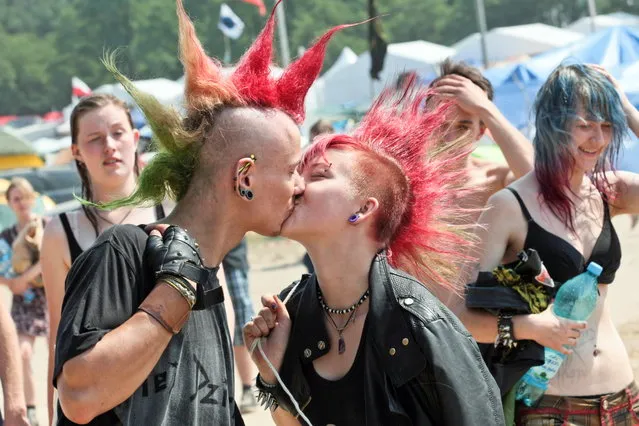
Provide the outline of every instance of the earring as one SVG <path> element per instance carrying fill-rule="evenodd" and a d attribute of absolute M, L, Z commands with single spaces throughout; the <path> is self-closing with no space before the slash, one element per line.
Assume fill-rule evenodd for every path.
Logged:
<path fill-rule="evenodd" d="M 245 198 L 250 201 L 254 198 L 254 194 L 253 193 L 250 189 L 247 189 L 240 187 L 237 189 L 239 190 L 239 194 L 240 196 Z"/>
<path fill-rule="evenodd" d="M 359 214 L 352 214 L 348 219 L 349 222 L 351 223 L 355 223 L 359 218 L 360 217 Z"/>

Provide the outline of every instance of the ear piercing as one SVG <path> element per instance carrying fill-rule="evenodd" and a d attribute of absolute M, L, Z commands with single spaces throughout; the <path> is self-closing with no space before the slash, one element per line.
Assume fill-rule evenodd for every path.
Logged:
<path fill-rule="evenodd" d="M 251 163 L 246 163 L 238 170 L 237 174 L 239 175 L 249 169 L 251 165 Z M 256 160 L 256 158 L 254 154 L 250 154 L 249 158 L 255 162 Z"/>
<path fill-rule="evenodd" d="M 238 171 L 236 177 L 234 177 L 234 181 L 238 183 L 236 188 L 239 193 L 239 195 L 245 198 L 250 201 L 254 198 L 254 194 L 250 189 L 246 189 L 239 186 L 239 178 L 241 174 L 247 171 L 250 167 L 252 163 L 245 163 Z M 255 162 L 257 157 L 253 154 L 250 154 L 249 158 Z"/>
<path fill-rule="evenodd" d="M 254 196 L 253 192 L 249 189 L 239 188 L 239 192 L 240 196 L 245 197 L 247 200 L 251 201 L 254 197 Z"/>
<path fill-rule="evenodd" d="M 352 214 L 348 219 L 349 222 L 351 223 L 355 223 L 359 218 L 360 217 L 359 214 Z"/>

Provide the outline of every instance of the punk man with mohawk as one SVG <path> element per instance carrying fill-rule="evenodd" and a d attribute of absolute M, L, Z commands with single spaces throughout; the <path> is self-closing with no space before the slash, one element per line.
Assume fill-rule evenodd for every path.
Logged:
<path fill-rule="evenodd" d="M 54 382 L 58 389 L 60 407 L 58 424 L 125 425 L 243 425 L 235 403 L 232 346 L 222 303 L 223 295 L 216 277 L 217 267 L 228 250 L 237 245 L 248 230 L 265 235 L 278 235 L 282 224 L 292 212 L 295 198 L 302 193 L 304 184 L 296 170 L 300 156 L 300 136 L 297 126 L 304 119 L 304 97 L 321 69 L 327 42 L 339 26 L 328 32 L 276 80 L 270 78 L 274 16 L 268 19 L 266 26 L 229 77 L 222 76 L 219 62 L 206 56 L 181 2 L 177 0 L 181 60 L 186 72 L 186 118 L 162 107 L 153 97 L 140 92 L 116 70 L 111 59 L 104 62 L 142 108 L 154 132 L 160 152 L 140 176 L 138 189 L 128 198 L 102 207 L 157 203 L 169 196 L 178 202 L 172 214 L 162 222 L 172 224 L 161 238 L 155 230 L 149 238 L 143 226 L 119 225 L 108 230 L 73 265 L 69 273 L 57 341 Z"/>

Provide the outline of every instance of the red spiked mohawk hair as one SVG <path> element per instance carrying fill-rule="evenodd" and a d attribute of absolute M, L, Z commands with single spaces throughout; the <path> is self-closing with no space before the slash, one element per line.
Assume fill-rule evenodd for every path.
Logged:
<path fill-rule="evenodd" d="M 222 75 L 220 63 L 216 60 L 208 57 L 196 35 L 193 24 L 186 13 L 181 0 L 177 0 L 177 11 L 179 23 L 180 52 L 186 75 L 185 84 L 185 95 L 188 108 L 203 109 L 212 109 L 219 105 L 238 106 L 250 106 L 280 109 L 288 114 L 299 124 L 303 121 L 305 116 L 304 105 L 305 96 L 321 70 L 327 45 L 334 33 L 350 25 L 337 26 L 327 32 L 311 47 L 285 70 L 279 79 L 272 78 L 270 67 L 272 63 L 275 20 L 275 10 L 281 1 L 277 2 L 264 28 L 247 52 L 241 58 L 232 74 L 227 77 Z"/>
<path fill-rule="evenodd" d="M 450 144 L 441 144 L 440 137 L 446 125 L 448 105 L 443 105 L 433 110 L 425 110 L 425 99 L 431 94 L 426 88 L 419 86 L 413 77 L 400 91 L 389 89 L 381 94 L 356 129 L 351 135 L 328 135 L 320 137 L 304 154 L 302 168 L 314 158 L 323 155 L 328 148 L 358 151 L 363 154 L 357 158 L 354 174 L 358 192 L 365 197 L 375 196 L 380 203 L 375 229 L 376 239 L 386 245 L 390 264 L 407 272 L 432 288 L 433 284 L 458 291 L 461 286 L 459 269 L 472 241 L 468 226 L 460 225 L 469 212 L 458 206 L 456 200 L 466 179 L 464 171 L 459 165 L 459 161 L 470 153 L 469 137 Z"/>

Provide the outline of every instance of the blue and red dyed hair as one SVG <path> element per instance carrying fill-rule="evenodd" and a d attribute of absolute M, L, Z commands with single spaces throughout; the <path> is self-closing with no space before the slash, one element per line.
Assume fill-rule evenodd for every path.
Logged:
<path fill-rule="evenodd" d="M 535 162 L 535 174 L 540 186 L 540 201 L 546 204 L 552 213 L 557 217 L 570 229 L 574 231 L 574 204 L 570 197 L 570 179 L 575 163 L 573 155 L 574 145 L 571 136 L 571 125 L 578 115 L 578 110 L 581 106 L 588 120 L 607 122 L 612 126 L 612 140 L 589 175 L 596 188 L 609 200 L 615 198 L 604 171 L 614 169 L 623 140 L 628 131 L 626 118 L 616 89 L 606 76 L 594 68 L 586 64 L 560 65 L 555 69 L 538 93 L 535 104 L 535 115 L 536 133 L 534 138 Z"/>
<path fill-rule="evenodd" d="M 435 109 L 424 109 L 424 103 L 429 93 L 427 88 L 419 87 L 413 79 L 401 91 L 389 90 L 381 94 L 354 132 L 349 135 L 322 135 L 305 151 L 301 164 L 301 170 L 328 150 L 345 150 L 358 152 L 353 178 L 353 183 L 357 192 L 364 197 L 376 197 L 380 204 L 375 217 L 374 238 L 387 247 L 390 264 L 407 272 L 428 285 L 434 284 L 458 291 L 460 287 L 458 268 L 466 256 L 468 245 L 473 244 L 471 235 L 463 226 L 455 225 L 466 212 L 455 201 L 466 179 L 465 171 L 457 165 L 469 152 L 471 142 L 468 138 L 443 146 L 438 139 L 446 123 L 448 104 L 443 104 Z"/>
<path fill-rule="evenodd" d="M 186 115 L 184 119 L 173 109 L 164 107 L 152 96 L 139 91 L 132 82 L 117 71 L 113 55 L 104 59 L 105 65 L 125 88 L 143 111 L 152 130 L 159 152 L 141 174 L 136 191 L 130 197 L 101 206 L 105 208 L 114 208 L 126 205 L 156 204 L 168 197 L 179 201 L 185 194 L 197 165 L 203 143 L 216 143 L 207 140 L 221 110 L 234 107 L 248 107 L 280 110 L 286 113 L 299 125 L 305 118 L 304 99 L 310 87 L 319 74 L 323 63 L 327 44 L 335 32 L 350 25 L 337 26 L 327 32 L 299 58 L 284 70 L 283 74 L 277 79 L 272 78 L 270 71 L 273 53 L 273 44 L 276 4 L 264 28 L 229 76 L 224 75 L 219 61 L 207 55 L 196 35 L 194 26 L 185 11 L 181 0 L 177 0 L 177 12 L 179 24 L 179 37 L 180 57 L 185 69 L 185 103 Z"/>

